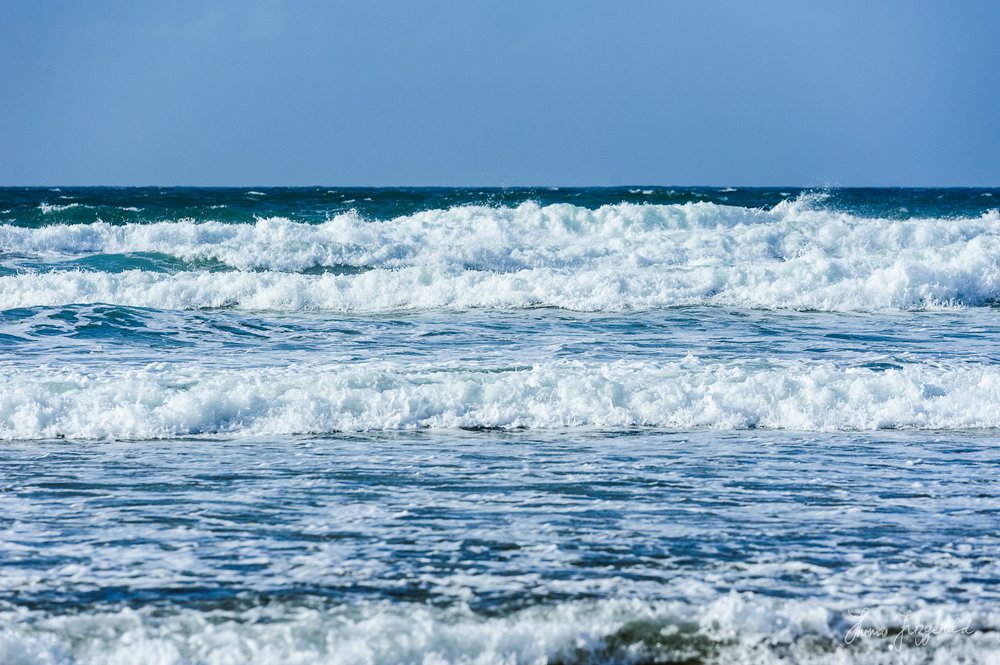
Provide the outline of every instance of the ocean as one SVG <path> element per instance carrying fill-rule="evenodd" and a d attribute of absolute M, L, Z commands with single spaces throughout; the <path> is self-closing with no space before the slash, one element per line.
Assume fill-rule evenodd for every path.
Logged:
<path fill-rule="evenodd" d="M 0 188 L 0 664 L 236 664 L 921 663 L 1000 663 L 1000 189 L 596 188 L 62 188 Z"/>

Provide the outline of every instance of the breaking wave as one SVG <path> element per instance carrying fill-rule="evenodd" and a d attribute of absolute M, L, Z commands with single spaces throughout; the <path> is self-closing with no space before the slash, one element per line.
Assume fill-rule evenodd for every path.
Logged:
<path fill-rule="evenodd" d="M 818 207 L 814 198 L 805 197 L 764 210 L 699 203 L 676 205 L 611 204 L 594 210 L 565 204 L 542 206 L 530 203 L 511 208 L 472 206 L 427 211 L 386 221 L 367 221 L 347 213 L 316 225 L 269 217 L 252 224 L 182 221 L 117 226 L 104 223 L 27 228 L 0 225 L 0 255 L 33 256 L 50 263 L 45 269 L 21 266 L 16 274 L 0 277 L 0 308 L 94 302 L 176 309 L 229 306 L 249 309 L 371 311 L 433 307 L 555 307 L 583 310 L 613 310 L 697 304 L 841 311 L 889 310 L 988 305 L 1000 300 L 1000 217 L 995 210 L 976 218 L 892 219 L 859 217 Z M 102 272 L 100 260 L 88 261 L 86 271 L 64 269 L 82 256 L 105 257 L 109 265 L 122 265 L 121 254 L 174 256 L 175 262 L 159 273 L 136 270 Z M 213 261 L 237 273 L 220 274 L 188 269 Z"/>
<path fill-rule="evenodd" d="M 681 601 L 606 600 L 535 607 L 506 616 L 484 617 L 463 608 L 436 608 L 425 605 L 359 603 L 352 607 L 318 608 L 274 604 L 242 612 L 181 610 L 127 609 L 58 616 L 37 616 L 15 628 L 0 629 L 0 660 L 21 665 L 61 663 L 66 665 L 147 662 L 175 665 L 199 663 L 252 663 L 261 665 L 285 663 L 466 663 L 547 664 L 687 662 L 751 663 L 855 663 L 990 662 L 1000 654 L 1000 644 L 995 637 L 996 615 L 956 606 L 923 608 L 909 619 L 910 626 L 936 626 L 942 629 L 919 644 L 920 635 L 907 634 L 898 614 L 889 609 L 867 616 L 864 628 L 889 628 L 887 637 L 849 636 L 856 621 L 847 609 L 824 606 L 816 601 L 781 600 L 731 593 L 699 605 Z"/>
<path fill-rule="evenodd" d="M 886 370 L 801 362 L 780 365 L 704 363 L 691 359 L 669 363 L 553 361 L 532 366 L 488 369 L 401 367 L 380 363 L 347 366 L 225 369 L 159 364 L 132 370 L 32 369 L 10 371 L 0 389 L 0 439 L 166 438 L 189 435 L 274 435 L 427 428 L 619 428 L 626 427 L 825 430 L 930 429 L 1000 428 L 1000 368 L 975 365 L 941 368 L 929 365 L 908 365 Z"/>

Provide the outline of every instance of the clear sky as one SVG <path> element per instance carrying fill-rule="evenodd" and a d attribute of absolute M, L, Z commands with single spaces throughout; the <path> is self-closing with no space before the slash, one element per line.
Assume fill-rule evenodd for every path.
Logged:
<path fill-rule="evenodd" d="M 379 185 L 618 185 L 622 184 L 789 185 L 1000 185 L 1000 3 L 995 0 L 652 1 L 464 0 L 335 1 L 255 0 L 88 1 L 0 0 L 0 184 Z"/>

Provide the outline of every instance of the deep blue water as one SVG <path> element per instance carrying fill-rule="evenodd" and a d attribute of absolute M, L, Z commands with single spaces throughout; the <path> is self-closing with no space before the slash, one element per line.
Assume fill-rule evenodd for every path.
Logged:
<path fill-rule="evenodd" d="M 120 189 L 98 188 L 0 189 L 0 663 L 194 663 L 993 662 L 1000 660 L 1000 453 L 1000 189 L 834 190 L 627 187 L 610 189 Z M 938 627 L 925 641 L 911 632 Z"/>

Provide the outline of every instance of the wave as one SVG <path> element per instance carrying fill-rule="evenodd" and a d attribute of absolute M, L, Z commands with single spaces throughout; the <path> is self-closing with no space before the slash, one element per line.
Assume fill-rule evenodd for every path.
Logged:
<path fill-rule="evenodd" d="M 995 210 L 977 218 L 888 220 L 863 218 L 819 208 L 813 199 L 801 199 L 764 210 L 696 203 L 680 205 L 610 205 L 594 210 L 565 204 L 503 208 L 473 206 L 427 211 L 387 221 L 365 221 L 352 212 L 316 225 L 269 217 L 252 224 L 182 221 L 116 226 L 104 223 L 26 228 L 0 225 L 0 254 L 45 257 L 50 272 L 26 272 L 0 280 L 0 307 L 99 302 L 139 306 L 185 308 L 229 306 L 259 309 L 324 309 L 342 311 L 380 311 L 393 308 L 546 306 L 588 310 L 654 308 L 696 304 L 845 311 L 904 309 L 985 305 L 1000 300 L 1000 217 Z M 157 277 L 135 272 L 112 278 L 64 270 L 67 257 L 144 254 L 176 257 L 175 267 L 219 263 L 242 274 L 212 277 L 196 273 Z M 311 275 L 317 268 L 366 273 L 342 279 Z"/>
<path fill-rule="evenodd" d="M 80 207 L 89 208 L 93 206 L 85 206 L 79 203 L 59 204 L 51 204 L 43 202 L 39 204 L 38 209 L 44 214 L 50 214 L 56 212 L 60 212 Z M 59 197 L 63 199 L 67 197 Z"/>
<path fill-rule="evenodd" d="M 203 367 L 160 364 L 133 370 L 44 369 L 10 370 L 0 388 L 0 439 L 48 439 L 165 438 L 193 435 L 283 435 L 425 428 L 618 428 L 629 427 L 745 429 L 758 428 L 817 431 L 897 429 L 975 429 L 1000 427 L 1000 367 L 970 365 L 946 369 L 928 365 L 905 365 L 898 369 L 843 368 L 830 364 L 710 364 L 691 359 L 673 363 L 591 363 L 560 361 L 510 368 L 404 368 L 387 364 L 371 364 L 211 370 Z"/>
<path fill-rule="evenodd" d="M 704 265 L 678 270 L 635 269 L 624 267 L 583 270 L 541 268 L 504 272 L 469 270 L 445 266 L 364 270 L 346 264 L 323 274 L 191 271 L 165 274 L 171 264 L 158 260 L 155 271 L 126 269 L 119 273 L 78 270 L 19 272 L 0 276 L 0 309 L 94 303 L 165 309 L 230 308 L 250 310 L 374 313 L 431 308 L 507 308 L 550 307 L 581 311 L 624 311 L 699 305 L 751 308 L 832 311 L 886 311 L 993 305 L 1000 297 L 1000 254 L 995 258 L 963 253 L 938 262 L 896 259 L 866 275 L 853 275 L 842 262 L 751 264 L 739 266 Z"/>
<path fill-rule="evenodd" d="M 199 611 L 191 609 L 123 609 L 48 616 L 38 613 L 0 613 L 8 627 L 0 632 L 0 660 L 28 665 L 57 662 L 72 665 L 126 662 L 154 662 L 169 665 L 192 663 L 380 663 L 647 663 L 654 662 L 811 663 L 990 662 L 1000 656 L 1000 645 L 994 632 L 1000 621 L 996 613 L 959 606 L 926 606 L 909 617 L 908 627 L 941 627 L 919 645 L 920 635 L 909 635 L 894 610 L 877 610 L 865 616 L 862 628 L 888 628 L 886 638 L 850 633 L 857 621 L 849 610 L 815 601 L 770 599 L 731 592 L 706 603 L 628 599 L 571 602 L 525 609 L 510 615 L 484 617 L 462 607 L 441 608 L 425 605 L 366 602 L 347 607 L 316 607 L 278 603 L 243 611 Z"/>
<path fill-rule="evenodd" d="M 215 259 L 241 270 L 255 269 L 297 271 L 319 266 L 347 264 L 381 267 L 439 264 L 486 270 L 506 270 L 545 267 L 584 267 L 603 260 L 629 260 L 637 266 L 689 267 L 708 262 L 723 264 L 820 258 L 876 262 L 887 253 L 918 253 L 923 258 L 959 253 L 970 244 L 981 250 L 997 250 L 1000 216 L 995 209 L 977 218 L 897 220 L 859 217 L 818 207 L 821 198 L 813 195 L 782 203 L 769 210 L 703 203 L 672 205 L 616 204 L 593 209 L 564 204 L 541 206 L 529 202 L 513 208 L 470 206 L 430 210 L 385 221 L 367 221 L 355 213 L 340 214 L 318 225 L 279 218 L 259 219 L 253 224 L 187 220 L 149 223 L 53 225 L 31 228 L 0 224 L 0 252 L 52 255 L 162 253 L 189 260 Z"/>

